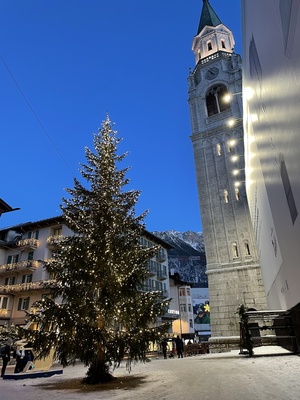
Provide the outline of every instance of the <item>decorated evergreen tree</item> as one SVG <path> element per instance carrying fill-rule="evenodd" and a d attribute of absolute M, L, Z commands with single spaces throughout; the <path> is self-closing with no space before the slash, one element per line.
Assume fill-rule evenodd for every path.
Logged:
<path fill-rule="evenodd" d="M 28 331 L 27 336 L 33 343 L 34 348 L 41 351 L 41 355 L 47 355 L 53 347 L 56 355 L 64 366 L 81 359 L 88 368 L 84 382 L 92 384 L 106 382 L 112 379 L 112 369 L 120 364 L 121 360 L 126 357 L 128 371 L 134 361 L 147 361 L 146 353 L 151 342 L 157 340 L 167 327 L 159 324 L 158 320 L 165 310 L 168 303 L 162 296 L 162 292 L 149 292 L 141 290 L 148 276 L 147 261 L 158 252 L 158 246 L 147 248 L 140 246 L 140 239 L 143 234 L 145 213 L 139 216 L 135 216 L 135 207 L 140 192 L 133 190 L 123 190 L 129 181 L 125 176 L 129 168 L 118 169 L 118 165 L 127 154 L 117 155 L 117 148 L 120 141 L 108 115 L 94 138 L 95 153 L 86 148 L 87 163 L 81 167 L 81 174 L 87 182 L 86 188 L 75 178 L 73 189 L 66 189 L 70 196 L 63 199 L 61 207 L 66 224 L 76 233 L 71 237 L 66 237 L 61 241 L 53 258 L 44 265 L 53 279 L 49 283 L 49 297 L 35 303 L 36 312 L 28 314 L 28 319 L 35 323 L 36 330 Z"/>

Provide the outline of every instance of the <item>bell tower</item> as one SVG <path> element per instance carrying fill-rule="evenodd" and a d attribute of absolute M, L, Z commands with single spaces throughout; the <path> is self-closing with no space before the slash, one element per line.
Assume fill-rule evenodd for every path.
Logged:
<path fill-rule="evenodd" d="M 199 200 L 207 262 L 207 270 L 211 312 L 211 343 L 218 337 L 228 337 L 239 336 L 239 318 L 237 311 L 240 304 L 260 310 L 266 309 L 266 300 L 253 229 L 250 218 L 245 187 L 245 170 L 242 111 L 242 68 L 240 55 L 234 53 L 234 38 L 232 32 L 222 23 L 208 0 L 204 0 L 197 33 L 193 40 L 192 49 L 195 56 L 195 66 L 188 78 L 188 97 L 192 131 L 191 138 L 193 149 Z"/>

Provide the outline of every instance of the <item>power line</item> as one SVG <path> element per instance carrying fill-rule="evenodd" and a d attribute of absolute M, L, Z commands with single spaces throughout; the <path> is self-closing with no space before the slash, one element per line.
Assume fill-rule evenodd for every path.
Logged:
<path fill-rule="evenodd" d="M 8 72 L 10 76 L 17 88 L 33 115 L 42 129 L 53 146 L 55 150 L 63 161 L 65 165 L 74 178 L 76 176 L 75 175 L 65 159 L 52 139 L 41 121 L 35 112 L 25 95 L 12 73 L 2 56 L 0 56 L 1 59 L 3 64 Z"/>

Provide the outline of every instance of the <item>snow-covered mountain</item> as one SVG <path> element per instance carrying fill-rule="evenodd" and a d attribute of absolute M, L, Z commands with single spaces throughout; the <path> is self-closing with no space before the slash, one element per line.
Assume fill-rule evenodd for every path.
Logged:
<path fill-rule="evenodd" d="M 153 234 L 159 237 L 179 250 L 181 249 L 184 253 L 186 250 L 188 254 L 194 253 L 192 249 L 194 249 L 198 252 L 204 253 L 205 252 L 203 235 L 202 232 L 195 232 L 191 231 L 181 232 L 173 230 L 168 231 L 160 232 L 153 232 Z"/>
<path fill-rule="evenodd" d="M 173 230 L 169 231 L 161 232 L 156 231 L 152 233 L 171 245 L 172 249 L 168 250 L 169 264 L 170 271 L 178 272 L 182 280 L 190 283 L 196 286 L 207 286 L 206 263 L 203 235 L 202 233 L 189 231 L 185 232 L 180 232 Z"/>

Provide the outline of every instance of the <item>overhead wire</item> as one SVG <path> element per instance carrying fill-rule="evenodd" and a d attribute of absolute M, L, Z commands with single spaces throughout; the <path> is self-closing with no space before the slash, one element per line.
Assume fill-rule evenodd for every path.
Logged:
<path fill-rule="evenodd" d="M 0 58 L 2 62 L 14 83 L 24 100 L 43 131 L 54 148 L 57 153 L 58 154 L 73 177 L 75 177 L 75 175 L 71 168 L 62 154 L 54 142 L 43 124 L 36 113 L 22 90 L 20 86 L 14 77 L 10 69 L 5 61 L 1 55 L 0 54 Z"/>

